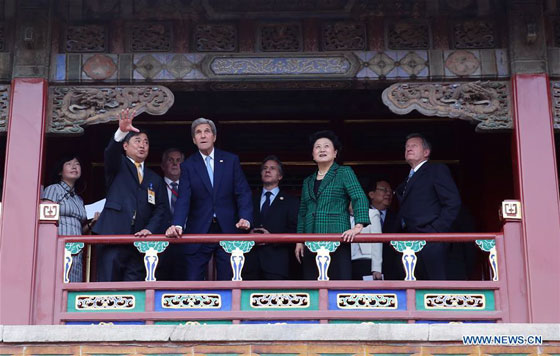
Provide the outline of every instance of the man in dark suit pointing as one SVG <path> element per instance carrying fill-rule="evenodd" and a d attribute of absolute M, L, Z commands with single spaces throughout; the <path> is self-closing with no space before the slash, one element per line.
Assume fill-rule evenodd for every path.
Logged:
<path fill-rule="evenodd" d="M 414 133 L 407 136 L 405 148 L 405 159 L 411 168 L 407 179 L 397 187 L 396 191 L 400 206 L 398 218 L 405 232 L 414 233 L 435 233 L 450 232 L 452 224 L 458 216 L 461 204 L 460 195 L 447 166 L 440 164 L 433 164 L 428 161 L 431 153 L 431 145 L 422 135 Z M 447 276 L 445 267 L 447 254 L 447 243 L 428 243 L 419 254 L 419 277 L 424 279 L 439 280 L 445 280 Z"/>
<path fill-rule="evenodd" d="M 185 220 L 187 220 L 185 232 L 191 234 L 214 234 L 223 233 L 232 234 L 237 233 L 241 230 L 250 230 L 253 212 L 251 200 L 251 192 L 241 168 L 238 156 L 221 150 L 215 149 L 214 145 L 217 133 L 215 125 L 212 121 L 204 118 L 199 118 L 191 124 L 191 134 L 198 151 L 192 155 L 181 164 L 181 173 L 179 187 L 179 196 L 176 202 L 172 224 L 167 230 L 166 236 L 176 238 L 181 237 Z M 218 280 L 231 280 L 232 272 L 229 255 L 217 244 L 193 244 L 188 243 L 182 244 L 184 267 L 184 280 L 203 280 L 209 260 L 213 254 L 216 262 Z"/>
<path fill-rule="evenodd" d="M 279 184 L 283 177 L 284 171 L 282 162 L 275 156 L 271 155 L 265 158 L 261 166 L 261 180 L 264 186 L 254 195 L 253 204 L 254 227 L 250 232 L 263 234 L 278 233 L 295 233 L 297 229 L 297 218 L 299 203 L 298 199 L 284 192 L 279 188 Z M 262 243 L 254 246 L 252 250 L 246 255 L 246 260 L 242 274 L 244 280 L 285 280 L 290 278 L 290 258 L 294 249 L 293 244 L 271 243 Z"/>
<path fill-rule="evenodd" d="M 147 134 L 139 130 L 131 124 L 135 113 L 126 109 L 120 114 L 119 127 L 110 141 L 104 152 L 105 174 L 107 193 L 105 206 L 93 230 L 95 234 L 107 235 L 124 234 L 133 234 L 138 237 L 144 237 L 153 234 L 163 233 L 165 221 L 167 220 L 166 193 L 164 183 L 160 176 L 150 169 L 146 167 L 145 162 L 149 152 L 149 142 Z M 103 245 L 98 248 L 97 271 L 97 281 L 136 281 L 144 279 L 145 273 L 141 255 L 131 243 L 126 245 Z"/>

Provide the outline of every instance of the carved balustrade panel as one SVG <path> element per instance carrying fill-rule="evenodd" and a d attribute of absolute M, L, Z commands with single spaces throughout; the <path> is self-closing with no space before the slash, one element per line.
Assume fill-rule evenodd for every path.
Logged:
<path fill-rule="evenodd" d="M 382 97 L 384 104 L 388 106 L 391 111 L 398 114 L 405 114 L 415 110 L 425 115 L 465 119 L 478 123 L 476 129 L 480 131 L 508 129 L 512 129 L 512 116 L 509 96 L 510 91 L 508 82 L 478 82 L 442 83 L 397 83 L 384 90 Z"/>
<path fill-rule="evenodd" d="M 154 115 L 163 115 L 173 105 L 174 99 L 173 93 L 164 86 L 133 86 L 111 87 L 75 87 L 50 87 L 50 106 L 51 110 L 47 129 L 48 133 L 72 134 L 83 134 L 83 127 L 104 122 L 116 121 L 121 110 L 125 108 L 135 109 L 137 115 L 144 112 Z"/>
<path fill-rule="evenodd" d="M 8 117 L 9 113 L 10 93 L 10 85 L 0 85 L 0 132 L 6 132 L 7 130 Z"/>

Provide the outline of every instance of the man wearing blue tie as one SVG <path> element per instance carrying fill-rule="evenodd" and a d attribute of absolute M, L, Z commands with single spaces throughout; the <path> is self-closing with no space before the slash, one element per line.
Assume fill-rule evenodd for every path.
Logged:
<path fill-rule="evenodd" d="M 176 202 L 171 226 L 166 231 L 167 237 L 180 238 L 183 232 L 183 223 L 187 220 L 185 232 L 191 234 L 211 234 L 224 233 L 231 234 L 250 229 L 253 213 L 250 188 L 241 169 L 239 159 L 236 155 L 216 149 L 214 145 L 217 135 L 215 124 L 210 120 L 203 118 L 199 118 L 192 123 L 191 130 L 193 141 L 199 150 L 182 163 L 179 190 L 179 196 Z M 184 264 L 178 272 L 183 274 L 185 280 L 203 280 L 205 276 L 208 262 L 214 253 L 216 263 L 218 280 L 230 280 L 232 276 L 230 257 L 218 244 L 182 244 L 181 260 Z"/>
<path fill-rule="evenodd" d="M 453 223 L 458 216 L 461 205 L 460 195 L 447 166 L 440 164 L 434 164 L 429 162 L 431 151 L 431 144 L 421 134 L 409 134 L 405 146 L 405 159 L 411 168 L 407 179 L 397 187 L 396 194 L 400 205 L 398 220 L 401 224 L 404 232 L 413 233 L 435 233 L 450 232 Z M 431 242 L 427 244 L 418 255 L 419 278 L 433 280 L 447 280 L 446 266 L 448 244 Z"/>

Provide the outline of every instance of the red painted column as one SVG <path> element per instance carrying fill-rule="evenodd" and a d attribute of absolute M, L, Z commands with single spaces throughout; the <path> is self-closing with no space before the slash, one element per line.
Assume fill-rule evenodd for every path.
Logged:
<path fill-rule="evenodd" d="M 526 273 L 529 308 L 529 321 L 541 323 L 550 322 L 560 322 L 560 260 L 558 256 L 560 252 L 560 219 L 559 194 L 554 141 L 550 94 L 550 84 L 546 74 L 517 74 L 512 79 L 514 114 L 514 130 L 516 145 L 514 154 L 516 158 L 515 171 L 522 208 L 522 251 L 526 264 Z M 518 293 L 510 288 L 509 293 Z M 504 240 L 507 245 L 507 235 Z"/>
<path fill-rule="evenodd" d="M 37 253 L 38 207 L 45 123 L 47 83 L 43 78 L 19 78 L 12 81 L 6 153 L 3 199 L 0 250 L 0 324 L 31 324 L 33 290 L 35 280 L 34 265 Z"/>

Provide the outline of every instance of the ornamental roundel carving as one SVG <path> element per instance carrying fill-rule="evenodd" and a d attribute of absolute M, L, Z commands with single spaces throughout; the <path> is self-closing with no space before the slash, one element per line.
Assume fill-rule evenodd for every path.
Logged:
<path fill-rule="evenodd" d="M 86 75 L 90 78 L 97 80 L 102 80 L 110 78 L 115 74 L 117 70 L 117 66 L 113 59 L 106 55 L 100 54 L 96 54 L 86 60 L 83 66 L 83 70 Z"/>
<path fill-rule="evenodd" d="M 384 104 L 388 106 L 391 111 L 398 114 L 406 114 L 414 110 L 428 116 L 433 116 L 457 118 L 478 122 L 477 131 L 512 129 L 512 122 L 509 95 L 510 91 L 508 82 L 479 82 L 453 83 L 397 83 L 384 90 L 382 97 Z"/>
<path fill-rule="evenodd" d="M 452 53 L 448 56 L 445 62 L 446 67 L 453 73 L 459 76 L 467 76 L 472 74 L 476 72 L 480 66 L 480 62 L 472 52 L 468 51 L 460 50 Z"/>
<path fill-rule="evenodd" d="M 81 87 L 51 87 L 49 95 L 51 112 L 47 129 L 48 133 L 71 134 L 83 134 L 83 126 L 118 120 L 118 115 L 123 108 L 130 108 L 136 110 L 136 115 L 146 112 L 152 115 L 162 115 L 173 105 L 174 99 L 173 93 L 164 86 L 133 86 L 111 87 Z"/>

